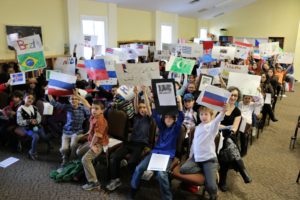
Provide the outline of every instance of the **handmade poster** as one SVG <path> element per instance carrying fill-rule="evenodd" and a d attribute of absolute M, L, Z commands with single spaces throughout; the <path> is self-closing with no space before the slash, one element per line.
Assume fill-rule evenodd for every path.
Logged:
<path fill-rule="evenodd" d="M 212 58 L 219 59 L 217 60 L 222 60 L 227 59 L 234 60 L 236 49 L 236 47 L 232 47 L 218 46 L 214 46 L 212 50 Z"/>
<path fill-rule="evenodd" d="M 221 72 L 221 68 L 219 67 L 217 68 L 207 68 L 199 69 L 200 72 L 198 76 L 201 74 L 205 74 L 208 75 L 213 76 L 213 83 L 211 84 L 220 84 L 220 80 L 219 75 Z"/>
<path fill-rule="evenodd" d="M 261 57 L 269 57 L 280 53 L 280 51 L 279 42 L 272 42 L 270 43 L 265 43 L 259 44 L 259 50 Z"/>
<path fill-rule="evenodd" d="M 49 95 L 62 96 L 72 95 L 73 93 L 73 89 L 75 89 L 76 81 L 77 77 L 75 76 L 70 75 L 61 73 L 59 72 L 52 71 L 50 74 L 50 76 L 48 84 L 48 93 Z"/>
<path fill-rule="evenodd" d="M 46 102 L 43 102 L 43 108 L 44 106 L 43 115 L 53 115 L 53 107 L 50 103 Z"/>
<path fill-rule="evenodd" d="M 71 75 L 75 75 L 75 66 L 76 68 L 75 59 L 74 57 L 58 57 L 55 61 L 53 69 L 56 70 L 60 71 L 60 72 Z"/>
<path fill-rule="evenodd" d="M 118 57 L 116 56 L 103 56 L 100 58 L 104 59 L 105 65 L 109 78 L 110 79 L 104 80 L 100 80 L 99 83 L 102 86 L 111 85 L 117 85 L 118 82 L 117 77 L 115 66 L 118 59 Z"/>
<path fill-rule="evenodd" d="M 199 91 L 203 91 L 207 85 L 212 85 L 214 77 L 212 76 L 207 75 L 203 74 L 200 75 L 200 80 Z"/>
<path fill-rule="evenodd" d="M 169 50 L 159 50 L 155 51 L 154 55 L 154 59 L 157 60 L 169 60 L 171 55 Z"/>
<path fill-rule="evenodd" d="M 116 65 L 116 71 L 119 84 L 124 85 L 133 86 L 140 85 L 151 86 L 151 79 L 160 79 L 159 66 L 158 62 L 155 63 L 150 63 L 126 64 L 120 64 Z"/>
<path fill-rule="evenodd" d="M 261 58 L 260 54 L 259 49 L 254 49 L 252 54 L 254 59 L 261 59 Z"/>
<path fill-rule="evenodd" d="M 50 79 L 50 75 L 52 71 L 58 72 L 62 72 L 59 70 L 46 70 L 46 80 L 48 81 Z"/>
<path fill-rule="evenodd" d="M 214 42 L 212 41 L 204 41 L 202 42 L 203 44 L 203 49 L 205 50 L 209 50 L 213 48 L 213 46 Z"/>
<path fill-rule="evenodd" d="M 135 94 L 134 93 L 134 87 L 129 87 L 125 85 L 121 85 L 117 90 L 117 93 L 122 96 L 125 100 L 129 100 L 133 99 Z"/>
<path fill-rule="evenodd" d="M 171 55 L 168 62 L 166 63 L 165 67 L 165 71 L 170 71 L 171 67 L 173 64 L 176 58 L 176 56 L 172 55 Z"/>
<path fill-rule="evenodd" d="M 221 111 L 225 108 L 223 108 L 228 101 L 231 95 L 231 93 L 230 92 L 226 90 L 215 86 L 209 85 L 207 85 L 204 90 L 205 91 L 202 91 L 196 102 L 200 105 L 202 105 L 214 110 L 219 111 Z"/>
<path fill-rule="evenodd" d="M 277 60 L 278 58 L 277 62 L 279 63 L 286 64 L 293 64 L 294 60 L 294 53 L 291 53 L 283 52 L 279 54 Z"/>
<path fill-rule="evenodd" d="M 199 63 L 208 63 L 217 61 L 217 59 L 212 58 L 211 54 L 204 54 L 203 56 L 199 58 Z"/>
<path fill-rule="evenodd" d="M 22 72 L 18 73 L 10 74 L 10 78 L 11 80 L 10 85 L 21 85 L 26 83 L 26 79 L 25 72 Z"/>
<path fill-rule="evenodd" d="M 18 161 L 20 160 L 18 158 L 10 157 L 0 162 L 0 167 L 5 168 L 9 166 Z"/>
<path fill-rule="evenodd" d="M 79 73 L 81 77 L 81 80 L 88 80 L 88 76 L 86 71 L 84 69 L 84 60 L 78 60 L 77 63 L 76 70 L 77 68 L 77 73 Z M 78 67 L 79 66 L 81 67 Z"/>
<path fill-rule="evenodd" d="M 93 35 L 84 35 L 84 40 L 83 42 L 78 44 L 79 46 L 90 47 L 90 48 L 96 45 L 97 45 L 98 37 L 99 36 Z"/>
<path fill-rule="evenodd" d="M 168 79 L 174 79 L 176 82 L 181 83 L 181 82 L 183 75 L 175 72 L 169 72 L 168 75 Z"/>
<path fill-rule="evenodd" d="M 105 55 L 111 55 L 118 56 L 119 61 L 116 63 L 124 63 L 126 62 L 128 57 L 128 53 L 126 49 L 125 50 L 120 48 L 106 48 Z"/>
<path fill-rule="evenodd" d="M 44 68 L 46 67 L 46 63 L 43 50 L 42 47 L 42 43 L 39 35 L 35 35 L 26 37 L 18 39 L 14 43 L 14 47 L 16 50 L 17 54 L 17 58 L 19 65 L 20 69 L 22 72 L 31 71 L 39 69 Z"/>
<path fill-rule="evenodd" d="M 235 86 L 235 87 L 239 88 L 242 94 L 244 95 L 255 96 L 259 96 L 259 92 L 258 89 L 260 86 L 261 76 L 246 74 L 231 72 L 230 71 L 229 75 L 227 87 Z"/>
<path fill-rule="evenodd" d="M 147 170 L 156 171 L 166 171 L 169 161 L 170 155 L 168 155 L 152 153 L 151 156 L 150 161 L 148 165 Z"/>
<path fill-rule="evenodd" d="M 223 62 L 221 64 L 221 74 L 222 78 L 228 79 L 229 75 L 230 72 L 234 72 L 238 73 L 247 74 L 248 72 L 248 66 L 244 65 L 235 65 Z"/>
<path fill-rule="evenodd" d="M 177 108 L 175 84 L 173 79 L 152 79 L 152 87 L 155 105 L 156 109 L 159 114 L 177 114 L 178 112 L 178 108 Z"/>
<path fill-rule="evenodd" d="M 271 93 L 266 93 L 266 95 L 265 99 L 264 104 L 271 104 Z"/>
<path fill-rule="evenodd" d="M 181 44 L 177 46 L 178 51 L 179 51 L 181 56 L 183 57 L 190 58 L 197 58 L 202 56 L 203 54 L 203 45 L 197 44 L 191 43 L 193 44 Z"/>
<path fill-rule="evenodd" d="M 187 74 L 189 75 L 191 74 L 193 69 L 196 62 L 196 60 L 186 59 L 180 57 L 176 57 L 171 67 L 170 71 L 183 74 Z"/>
<path fill-rule="evenodd" d="M 169 44 L 163 43 L 162 46 L 162 50 L 167 50 L 171 52 L 171 54 L 176 55 L 177 53 L 177 44 Z"/>
<path fill-rule="evenodd" d="M 234 44 L 236 48 L 235 57 L 236 58 L 242 59 L 246 60 L 248 57 L 248 56 L 252 49 L 252 44 L 245 43 L 239 42 L 235 42 Z"/>
<path fill-rule="evenodd" d="M 102 54 L 102 46 L 100 45 L 95 45 L 94 48 L 94 52 L 95 56 L 101 56 Z"/>
<path fill-rule="evenodd" d="M 80 67 L 86 71 L 89 77 L 89 79 L 94 80 L 105 80 L 109 79 L 109 77 L 106 69 L 104 60 L 102 59 L 96 59 L 92 60 L 86 60 L 84 61 L 84 65 L 79 65 L 79 64 L 76 66 Z"/>
<path fill-rule="evenodd" d="M 134 43 L 136 44 L 130 44 L 130 48 L 133 49 L 134 49 L 138 56 L 146 56 L 147 58 L 148 54 L 149 46 L 147 45 L 142 44 L 138 44 Z"/>

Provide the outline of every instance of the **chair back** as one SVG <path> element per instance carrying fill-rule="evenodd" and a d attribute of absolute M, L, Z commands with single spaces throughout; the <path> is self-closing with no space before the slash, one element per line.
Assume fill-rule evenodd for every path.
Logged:
<path fill-rule="evenodd" d="M 149 147 L 152 149 L 154 147 L 155 143 L 155 139 L 157 128 L 157 126 L 155 121 L 152 117 L 150 123 L 149 139 Z"/>
<path fill-rule="evenodd" d="M 8 106 L 9 100 L 9 95 L 5 92 L 0 92 L 0 109 L 2 109 L 7 106 Z"/>
<path fill-rule="evenodd" d="M 128 118 L 127 114 L 124 111 L 120 110 L 112 109 L 108 111 L 107 122 L 108 120 L 108 135 L 112 137 L 123 141 L 127 141 L 128 131 Z"/>

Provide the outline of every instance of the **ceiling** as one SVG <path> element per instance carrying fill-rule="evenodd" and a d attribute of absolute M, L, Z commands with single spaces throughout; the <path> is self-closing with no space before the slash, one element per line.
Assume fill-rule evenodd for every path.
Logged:
<path fill-rule="evenodd" d="M 222 15 L 229 12 L 240 8 L 248 5 L 255 2 L 257 0 L 97 0 L 95 1 L 102 2 L 115 3 L 120 7 L 136 9 L 141 10 L 155 11 L 156 10 L 165 12 L 176 13 L 181 16 L 194 17 L 204 19 L 211 19 Z"/>

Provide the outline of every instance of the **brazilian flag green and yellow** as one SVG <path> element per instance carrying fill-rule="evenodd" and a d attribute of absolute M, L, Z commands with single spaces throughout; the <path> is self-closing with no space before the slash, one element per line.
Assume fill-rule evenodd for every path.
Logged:
<path fill-rule="evenodd" d="M 17 56 L 19 64 L 20 70 L 24 72 L 29 71 L 38 70 L 36 69 L 44 68 L 46 67 L 46 63 L 43 51 L 36 51 L 38 52 L 33 52 L 19 55 Z"/>

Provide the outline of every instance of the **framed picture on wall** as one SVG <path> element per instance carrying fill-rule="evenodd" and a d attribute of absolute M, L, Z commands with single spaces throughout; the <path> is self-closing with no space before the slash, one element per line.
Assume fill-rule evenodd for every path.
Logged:
<path fill-rule="evenodd" d="M 204 74 L 201 74 L 200 77 L 199 91 L 203 91 L 207 85 L 212 85 L 213 81 L 213 76 L 208 75 Z"/>
<path fill-rule="evenodd" d="M 6 25 L 7 42 L 9 50 L 14 50 L 13 43 L 15 41 L 21 38 L 33 35 L 39 34 L 42 42 L 42 31 L 41 26 L 22 26 Z"/>

